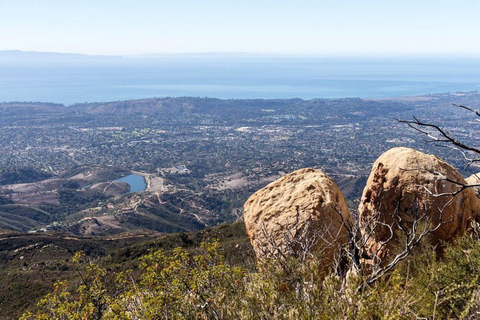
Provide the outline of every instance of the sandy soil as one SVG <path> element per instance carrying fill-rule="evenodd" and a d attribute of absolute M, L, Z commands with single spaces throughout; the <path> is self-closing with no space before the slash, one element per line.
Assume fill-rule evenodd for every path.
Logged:
<path fill-rule="evenodd" d="M 215 189 L 220 191 L 225 190 L 230 190 L 237 189 L 245 187 L 252 185 L 268 183 L 273 182 L 281 177 L 286 174 L 282 172 L 276 175 L 266 176 L 268 177 L 263 177 L 257 180 L 248 180 L 248 178 L 240 173 L 233 174 L 219 179 L 218 183 L 214 183 L 210 185 L 210 188 Z"/>
<path fill-rule="evenodd" d="M 64 179 L 49 179 L 38 182 L 6 185 L 1 188 L 5 189 L 9 189 L 17 193 L 30 193 L 35 192 L 46 191 L 58 188 L 61 185 L 67 180 Z"/>
<path fill-rule="evenodd" d="M 162 192 L 167 191 L 167 189 L 164 184 L 164 179 L 160 177 L 148 177 L 147 182 L 147 189 L 145 190 L 152 192 Z"/>

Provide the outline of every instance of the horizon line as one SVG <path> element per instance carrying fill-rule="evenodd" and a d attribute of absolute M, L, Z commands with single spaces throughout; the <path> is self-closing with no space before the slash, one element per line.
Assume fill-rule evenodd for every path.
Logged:
<path fill-rule="evenodd" d="M 466 53 L 462 54 L 456 53 L 407 53 L 403 54 L 383 53 L 360 53 L 356 54 L 348 53 L 299 53 L 277 52 L 254 52 L 232 51 L 217 51 L 187 52 L 160 52 L 146 53 L 124 54 L 93 54 L 77 52 L 44 51 L 13 49 L 0 50 L 0 54 L 4 53 L 8 53 L 54 55 L 63 55 L 67 56 L 107 58 L 107 57 L 124 58 L 144 58 L 184 56 L 219 56 L 242 57 L 263 57 L 296 58 L 408 58 L 463 58 L 480 59 L 479 55 L 474 53 Z"/>

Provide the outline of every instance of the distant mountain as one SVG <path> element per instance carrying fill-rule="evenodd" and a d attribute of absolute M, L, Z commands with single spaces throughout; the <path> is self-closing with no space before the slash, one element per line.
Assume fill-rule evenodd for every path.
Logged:
<path fill-rule="evenodd" d="M 113 114 L 117 115 L 134 114 L 163 114 L 167 113 L 172 114 L 179 114 L 192 111 L 194 108 L 193 100 L 195 102 L 195 98 L 151 98 L 145 99 L 113 102 L 105 103 L 96 103 L 83 105 L 90 114 Z"/>
<path fill-rule="evenodd" d="M 145 54 L 129 55 L 124 58 L 147 58 L 176 59 L 256 59 L 287 58 L 298 58 L 298 56 L 285 54 L 265 53 L 234 52 L 193 52 L 191 53 L 157 53 Z"/>
<path fill-rule="evenodd" d="M 61 104 L 52 103 L 32 102 L 12 102 L 8 103 L 0 103 L 0 115 L 16 115 L 35 114 L 58 113 L 62 113 L 67 111 L 65 105 Z"/>
<path fill-rule="evenodd" d="M 97 58 L 108 59 L 119 59 L 123 57 L 119 56 L 115 56 L 93 55 L 89 55 L 70 53 L 46 52 L 29 51 L 13 50 L 6 50 L 4 51 L 0 51 L 0 59 L 90 59 L 94 58 L 99 59 Z"/>

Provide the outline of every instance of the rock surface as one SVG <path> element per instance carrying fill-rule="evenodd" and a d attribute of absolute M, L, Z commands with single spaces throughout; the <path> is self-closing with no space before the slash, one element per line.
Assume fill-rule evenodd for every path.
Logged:
<path fill-rule="evenodd" d="M 253 194 L 244 205 L 244 218 L 247 232 L 259 262 L 268 257 L 272 257 L 280 254 L 286 256 L 298 256 L 302 254 L 301 243 L 323 257 L 323 267 L 329 266 L 342 247 L 348 240 L 348 233 L 345 224 L 351 225 L 352 221 L 343 195 L 333 180 L 321 171 L 308 168 L 295 171 L 273 182 Z"/>
<path fill-rule="evenodd" d="M 464 180 L 470 185 L 480 185 L 480 172 L 473 174 Z M 480 198 L 480 187 L 475 187 L 473 188 L 477 197 Z"/>
<path fill-rule="evenodd" d="M 399 225 L 411 231 L 414 220 L 423 220 L 430 229 L 441 224 L 439 228 L 433 232 L 432 241 L 436 244 L 442 241 L 447 241 L 464 232 L 468 229 L 470 220 L 475 219 L 480 210 L 480 204 L 472 189 L 466 189 L 454 196 L 448 195 L 459 190 L 459 186 L 451 182 L 446 181 L 445 177 L 454 181 L 465 183 L 463 177 L 451 166 L 437 157 L 407 148 L 393 148 L 381 155 L 374 164 L 363 193 L 359 209 L 359 223 L 362 236 L 366 241 L 366 253 L 371 257 L 380 258 L 384 263 L 398 252 L 399 239 L 394 231 L 393 236 L 388 225 L 394 230 L 399 230 Z M 381 244 L 391 238 L 391 241 Z"/>

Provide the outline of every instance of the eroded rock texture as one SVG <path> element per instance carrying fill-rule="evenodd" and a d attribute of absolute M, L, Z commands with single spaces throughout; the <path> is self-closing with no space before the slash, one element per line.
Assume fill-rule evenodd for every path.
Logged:
<path fill-rule="evenodd" d="M 247 232 L 259 262 L 268 257 L 283 256 L 301 256 L 308 249 L 321 255 L 324 262 L 323 266 L 327 267 L 339 253 L 341 247 L 348 241 L 348 233 L 345 225 L 351 226 L 352 222 L 344 197 L 336 184 L 325 174 L 321 171 L 308 168 L 293 172 L 275 181 L 253 194 L 244 205 L 244 218 Z"/>
<path fill-rule="evenodd" d="M 480 205 L 472 189 L 466 189 L 458 193 L 460 186 L 448 180 L 465 183 L 463 177 L 450 165 L 436 157 L 408 148 L 393 148 L 380 156 L 374 164 L 363 193 L 359 209 L 359 224 L 362 237 L 366 242 L 365 249 L 368 256 L 378 258 L 385 263 L 394 257 L 404 246 L 404 233 L 401 228 L 408 233 L 412 233 L 412 228 L 417 227 L 417 236 L 426 228 L 432 230 L 438 226 L 437 230 L 433 232 L 431 237 L 433 244 L 450 240 L 468 229 L 471 220 L 475 218 L 479 212 Z"/>
<path fill-rule="evenodd" d="M 480 172 L 473 174 L 464 180 L 470 185 L 480 185 Z M 475 187 L 473 188 L 478 199 L 479 197 L 480 199 L 480 187 Z"/>

